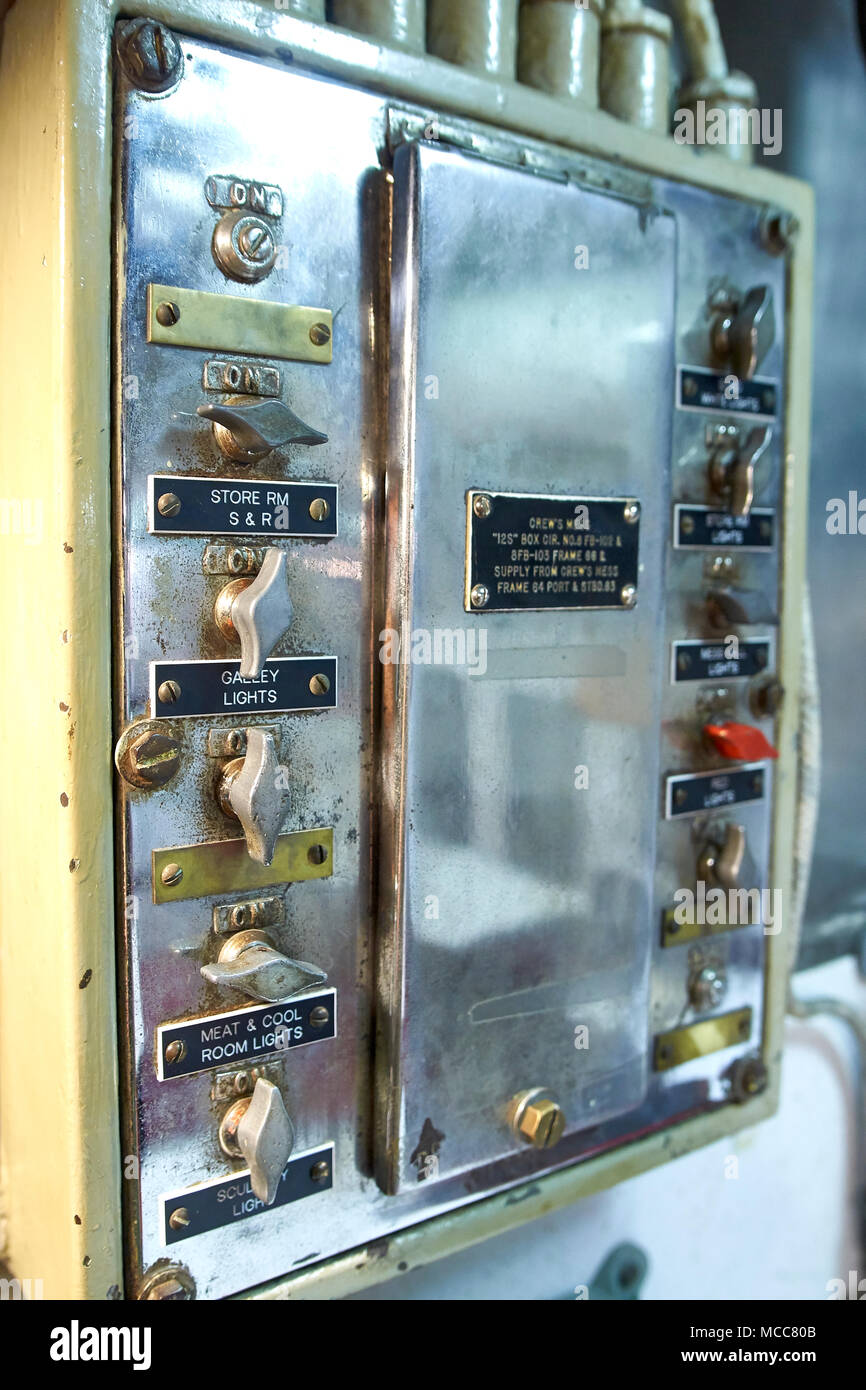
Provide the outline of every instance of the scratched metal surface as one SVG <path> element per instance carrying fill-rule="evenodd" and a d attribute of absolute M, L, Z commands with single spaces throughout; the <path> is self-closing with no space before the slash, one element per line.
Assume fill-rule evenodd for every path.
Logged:
<path fill-rule="evenodd" d="M 195 412 L 208 353 L 146 344 L 144 293 L 149 281 L 327 307 L 338 313 L 331 367 L 282 362 L 283 396 L 301 417 L 331 436 L 323 447 L 274 454 L 254 472 L 257 479 L 322 478 L 340 484 L 341 536 L 329 542 L 288 541 L 295 620 L 277 654 L 334 653 L 341 662 L 339 708 L 327 714 L 283 716 L 278 720 L 293 792 L 285 830 L 334 826 L 334 876 L 286 889 L 285 950 L 325 968 L 340 997 L 340 1036 L 275 1061 L 301 1150 L 336 1143 L 334 1190 L 183 1242 L 170 1252 L 190 1266 L 200 1297 L 220 1297 L 471 1199 L 463 1177 L 418 1182 L 387 1198 L 373 1179 L 371 807 L 379 795 L 372 724 L 371 645 L 382 615 L 372 611 L 373 530 L 384 474 L 375 361 L 382 316 L 377 297 L 386 104 L 382 99 L 190 40 L 183 82 L 163 98 L 120 89 L 118 235 L 118 614 L 123 655 L 118 670 L 118 728 L 147 713 L 148 662 L 158 658 L 231 657 L 210 616 L 220 580 L 201 574 L 204 539 L 147 535 L 144 489 L 151 471 L 233 476 Z M 543 682 L 558 722 L 543 745 L 545 780 L 595 758 L 612 805 L 582 812 L 569 779 L 552 802 L 544 787 L 525 781 L 518 844 L 512 816 L 484 788 L 492 758 L 501 782 L 528 765 L 526 733 L 540 728 L 538 698 L 501 685 L 511 722 L 461 724 L 459 701 L 447 702 L 443 726 L 411 711 L 420 744 L 450 759 L 451 817 L 439 810 L 436 851 L 444 895 L 462 883 L 467 929 L 495 902 L 523 935 L 528 969 L 540 985 L 557 982 L 576 921 L 584 942 L 606 917 L 616 918 L 645 962 L 648 930 L 652 942 L 649 1009 L 629 1025 L 630 1054 L 644 1059 L 649 1035 L 682 1016 L 688 962 L 675 951 L 660 963 L 655 916 L 670 870 L 661 871 L 650 910 L 651 860 L 660 796 L 658 773 L 672 757 L 658 732 L 668 655 L 659 656 L 668 477 L 665 443 L 671 388 L 658 363 L 673 364 L 669 335 L 673 244 L 660 230 L 677 220 L 678 285 L 703 270 L 688 248 L 699 238 L 720 238 L 723 254 L 733 260 L 745 225 L 741 204 L 658 184 L 654 200 L 675 215 L 649 224 L 663 259 L 647 258 L 643 278 L 618 269 L 615 238 L 598 250 L 610 303 L 591 312 L 600 329 L 609 318 L 630 361 L 654 361 L 646 382 L 665 394 L 656 404 L 622 401 L 631 379 L 598 332 L 589 344 L 570 334 L 562 305 L 562 340 L 589 353 L 594 381 L 607 363 L 606 415 L 568 410 L 571 374 L 557 373 L 560 395 L 548 394 L 550 463 L 523 464 L 538 441 L 508 440 L 508 467 L 534 490 L 583 491 L 637 493 L 660 529 L 643 524 L 644 595 L 635 614 L 593 615 L 605 642 L 622 642 L 626 629 L 642 633 L 629 680 L 575 693 L 576 682 Z M 214 954 L 209 928 L 213 898 L 155 907 L 150 900 L 150 850 L 236 835 L 212 797 L 216 766 L 204 747 L 209 720 L 179 721 L 183 770 L 166 789 L 149 794 L 121 788 L 119 827 L 125 878 L 119 886 L 119 914 L 127 974 L 127 1151 L 138 1158 L 139 1180 L 128 1179 L 129 1281 L 162 1257 L 158 1197 L 233 1171 L 216 1140 L 220 1113 L 207 1075 L 157 1082 L 153 1030 L 165 1020 L 224 1010 L 232 1004 L 201 981 L 199 965 Z M 468 1185 L 474 1194 L 519 1181 L 723 1097 L 718 1080 L 729 1053 L 648 1080 L 644 1101 L 626 1114 L 570 1135 L 552 1155 L 535 1155 L 479 1126 L 454 1168 L 479 1163 Z M 202 194 L 209 173 L 232 173 L 281 185 L 286 260 L 259 286 L 228 285 L 212 261 L 210 242 L 215 216 Z M 415 525 L 417 547 L 439 546 L 445 570 L 437 581 L 462 599 L 462 539 L 436 510 Z M 613 199 L 585 200 L 577 190 L 538 180 L 529 195 L 558 206 L 564 197 L 623 228 L 630 253 L 641 254 L 634 210 Z M 455 1098 L 455 1109 L 432 1117 L 445 1134 L 460 1134 L 471 1084 L 498 1095 L 511 1062 L 493 1057 L 490 1075 L 464 1074 L 429 1099 Z M 479 885 L 457 777 L 459 752 L 498 852 Z M 747 931 L 731 945 L 729 1007 L 760 1000 L 760 943 Z M 469 278 L 452 305 L 457 320 L 496 307 Z M 538 954 L 540 919 L 552 924 L 558 955 L 546 971 Z M 493 449 L 480 436 L 467 486 L 476 485 L 482 460 L 496 486 Z M 631 747 L 653 772 L 626 778 L 615 764 Z M 573 615 L 558 615 L 544 645 L 572 642 Z M 563 219 L 556 225 L 566 268 L 580 239 Z M 456 352 L 451 365 L 463 390 L 454 425 L 479 402 L 464 386 Z M 623 417 L 638 406 L 652 426 L 652 443 Z M 485 339 L 474 350 L 493 350 L 508 373 L 508 342 Z M 627 339 L 622 296 L 628 292 L 640 309 Z M 489 997 L 482 958 L 469 1003 Z M 685 827 L 660 830 L 685 858 Z M 634 966 L 635 999 L 646 1009 L 642 965 Z M 593 753 L 581 758 L 579 728 L 592 731 Z M 485 186 L 486 167 L 476 162 L 464 177 Z M 440 1016 L 442 989 L 429 999 L 431 1027 Z M 581 455 L 588 443 L 605 455 L 606 468 Z M 535 627 L 505 646 L 541 642 Z M 500 702 L 490 680 L 477 699 Z M 419 1092 L 410 1104 L 425 1119 L 426 1099 Z M 546 394 L 539 380 L 513 388 Z"/>

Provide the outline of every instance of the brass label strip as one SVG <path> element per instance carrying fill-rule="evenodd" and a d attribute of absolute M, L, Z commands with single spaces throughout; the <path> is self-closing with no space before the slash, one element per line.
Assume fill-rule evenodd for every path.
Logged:
<path fill-rule="evenodd" d="M 328 364 L 332 359 L 333 316 L 330 310 L 193 290 L 152 283 L 147 288 L 147 341 L 153 343 L 231 352 Z"/>
<path fill-rule="evenodd" d="M 655 1040 L 654 1055 L 654 1066 L 656 1071 L 664 1071 L 698 1058 L 748 1040 L 752 1029 L 752 1008 L 745 1008 L 658 1035 Z"/>
<path fill-rule="evenodd" d="M 186 846 L 152 850 L 152 879 L 153 901 L 158 904 L 220 894 L 233 894 L 287 883 L 331 877 L 333 870 L 333 830 L 329 827 L 279 835 L 272 865 L 266 867 L 251 859 L 244 839 L 221 840 Z"/>

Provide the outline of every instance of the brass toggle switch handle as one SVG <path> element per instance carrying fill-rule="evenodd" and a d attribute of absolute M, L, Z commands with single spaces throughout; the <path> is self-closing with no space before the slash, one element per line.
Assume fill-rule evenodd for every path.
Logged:
<path fill-rule="evenodd" d="M 728 364 L 739 379 L 751 379 L 774 343 L 776 334 L 773 292 L 768 285 L 753 287 L 740 303 L 733 294 L 720 309 L 710 333 L 712 353 L 718 363 Z"/>
<path fill-rule="evenodd" d="M 238 819 L 243 829 L 250 858 L 265 866 L 272 864 L 278 837 L 287 811 L 290 796 L 288 788 L 284 786 L 273 735 L 258 728 L 247 728 L 247 750 L 243 759 L 231 760 L 223 769 L 218 789 L 218 799 L 224 811 Z"/>
<path fill-rule="evenodd" d="M 290 959 L 275 949 L 265 933 L 257 930 L 236 932 L 223 945 L 217 961 L 201 966 L 200 973 L 209 982 L 222 989 L 236 990 L 262 1002 L 285 1002 L 303 991 L 323 984 L 327 979 L 326 973 L 311 963 Z"/>
<path fill-rule="evenodd" d="M 730 586 L 720 586 L 710 590 L 707 595 L 708 618 L 712 626 L 718 630 L 724 630 L 730 625 L 736 626 L 760 624 L 777 625 L 779 618 L 763 591 L 737 588 Z"/>
<path fill-rule="evenodd" d="M 266 552 L 260 569 L 252 581 L 233 580 L 220 591 L 215 604 L 214 617 L 221 632 L 230 640 L 239 640 L 241 647 L 240 675 L 246 678 L 259 678 L 265 661 L 290 625 L 293 617 L 293 608 L 287 585 L 285 551 L 272 546 Z"/>
<path fill-rule="evenodd" d="M 714 841 L 706 844 L 698 860 L 698 880 L 729 890 L 740 886 L 746 852 L 746 835 L 744 827 L 730 823 L 726 828 L 724 838 L 720 844 Z"/>
<path fill-rule="evenodd" d="M 294 1146 L 294 1128 L 278 1087 L 263 1077 L 258 1077 L 251 1099 L 238 1101 L 223 1116 L 219 1132 L 222 1150 L 233 1157 L 241 1157 L 247 1162 L 253 1194 L 267 1205 L 272 1205 L 278 1193 L 281 1178 Z"/>
<path fill-rule="evenodd" d="M 741 448 L 723 458 L 716 455 L 711 458 L 709 468 L 710 484 L 715 492 L 730 499 L 730 514 L 739 517 L 749 517 L 754 501 L 756 469 L 768 450 L 773 438 L 772 426 L 757 427 L 750 432 Z"/>
<path fill-rule="evenodd" d="M 736 375 L 743 380 L 752 378 L 775 340 L 776 331 L 772 288 L 765 286 L 760 286 L 751 290 L 734 318 L 730 332 L 731 364 Z"/>
<path fill-rule="evenodd" d="M 197 414 L 212 423 L 217 444 L 225 455 L 236 462 L 251 463 L 266 457 L 270 452 L 287 444 L 317 445 L 327 442 L 328 436 L 306 424 L 286 405 L 279 399 L 263 399 L 252 403 L 204 404 L 197 407 Z"/>

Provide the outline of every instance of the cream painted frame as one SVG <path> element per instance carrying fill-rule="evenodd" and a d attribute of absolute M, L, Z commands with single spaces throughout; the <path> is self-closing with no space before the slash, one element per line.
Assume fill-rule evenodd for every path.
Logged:
<path fill-rule="evenodd" d="M 41 1279 L 45 1298 L 121 1297 L 123 1159 L 120 1147 L 115 994 L 111 723 L 111 365 L 112 231 L 111 34 L 117 17 L 148 14 L 183 32 L 337 77 L 451 115 L 474 118 L 646 171 L 787 209 L 801 222 L 789 277 L 787 429 L 781 676 L 788 693 L 779 731 L 782 756 L 776 781 L 774 882 L 792 902 L 801 598 L 804 579 L 810 400 L 814 210 L 811 188 L 795 180 L 690 149 L 519 85 L 494 81 L 324 25 L 297 19 L 262 0 L 177 0 L 172 4 L 94 0 L 18 0 L 6 17 L 0 73 L 0 285 L 0 369 L 12 402 L 2 436 L 3 543 L 0 547 L 0 581 L 7 596 L 7 653 L 25 653 L 27 672 L 42 661 L 35 683 L 4 684 L 0 720 L 0 1250 L 18 1278 Z M 239 1296 L 254 1299 L 335 1298 L 455 1251 L 752 1124 L 777 1109 L 791 934 L 769 937 L 764 1047 L 771 1084 L 757 1100 L 693 1120 L 534 1182 L 519 1203 L 511 1191 L 401 1231 L 386 1245 L 353 1251 Z M 15 521 L 15 502 L 40 519 L 40 541 Z"/>

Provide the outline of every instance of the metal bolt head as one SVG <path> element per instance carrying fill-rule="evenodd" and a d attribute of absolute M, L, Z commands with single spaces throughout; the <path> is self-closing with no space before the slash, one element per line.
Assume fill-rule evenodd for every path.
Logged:
<path fill-rule="evenodd" d="M 169 1224 L 172 1229 L 177 1230 L 182 1230 L 189 1226 L 190 1222 L 190 1218 L 188 1210 L 183 1207 L 174 1209 L 169 1219 Z"/>
<path fill-rule="evenodd" d="M 165 517 L 172 517 L 178 515 L 181 509 L 181 503 L 179 498 L 176 494 L 168 492 L 159 496 L 157 503 L 157 508 L 160 514 Z"/>
<path fill-rule="evenodd" d="M 326 520 L 329 516 L 330 508 L 328 501 L 323 498 L 316 498 L 310 503 L 309 510 L 309 515 L 314 521 L 319 522 Z"/>
<path fill-rule="evenodd" d="M 183 869 L 177 863 L 169 863 L 163 869 L 161 873 L 161 882 L 167 887 L 172 887 L 177 885 L 182 881 L 183 875 Z"/>
<path fill-rule="evenodd" d="M 472 589 L 470 595 L 470 600 L 473 607 L 478 608 L 483 608 L 488 602 L 490 596 L 487 587 L 481 584 L 477 584 Z"/>
<path fill-rule="evenodd" d="M 129 780 L 140 787 L 150 788 L 166 785 L 176 774 L 180 766 L 180 752 L 178 742 L 168 734 L 149 731 L 136 740 L 130 747 L 128 761 L 130 771 Z"/>
<path fill-rule="evenodd" d="M 158 323 L 163 327 L 167 327 L 174 326 L 179 321 L 180 315 L 180 309 L 176 304 L 167 301 L 158 304 L 155 315 Z"/>
<path fill-rule="evenodd" d="M 330 1021 L 330 1014 L 328 1009 L 322 1006 L 317 1006 L 311 1011 L 309 1019 L 311 1026 L 315 1028 L 323 1027 Z"/>
<path fill-rule="evenodd" d="M 275 243 L 272 231 L 266 224 L 251 219 L 239 228 L 238 235 L 238 244 L 240 249 L 249 260 L 262 264 L 266 262 L 273 256 Z"/>
<path fill-rule="evenodd" d="M 621 590 L 620 597 L 623 607 L 629 609 L 634 608 L 637 601 L 637 591 L 634 585 L 629 584 L 624 586 Z"/>
<path fill-rule="evenodd" d="M 180 744 L 173 731 L 162 724 L 140 723 L 129 726 L 120 737 L 115 752 L 115 762 L 118 770 L 127 782 L 136 787 L 146 790 L 165 785 L 174 777 L 180 766 Z"/>
<path fill-rule="evenodd" d="M 181 688 L 178 682 L 171 680 L 160 683 L 158 690 L 158 698 L 160 702 L 170 704 L 174 703 L 179 699 L 181 692 Z"/>
<path fill-rule="evenodd" d="M 762 1093 L 767 1087 L 769 1080 L 768 1068 L 760 1057 L 745 1057 L 737 1060 L 726 1074 L 729 1084 L 730 1098 L 736 1103 L 741 1104 Z"/>
<path fill-rule="evenodd" d="M 310 339 L 315 346 L 324 346 L 331 340 L 331 328 L 325 323 L 314 323 L 309 330 L 309 335 Z"/>
<path fill-rule="evenodd" d="M 760 219 L 759 232 L 762 246 L 773 256 L 780 257 L 793 249 L 800 231 L 799 219 L 791 213 L 781 209 L 767 209 Z"/>
<path fill-rule="evenodd" d="M 138 1295 L 139 1300 L 148 1301 L 160 1300 L 186 1301 L 195 1299 L 195 1283 L 188 1271 L 183 1267 L 165 1262 L 149 1270 L 144 1279 Z"/>
<path fill-rule="evenodd" d="M 326 695 L 330 689 L 330 681 L 327 675 L 323 673 L 317 673 L 309 680 L 309 687 L 310 691 L 313 695 L 320 696 Z"/>
<path fill-rule="evenodd" d="M 127 78 L 141 90 L 154 93 L 165 91 L 177 81 L 182 73 L 183 61 L 182 50 L 176 38 L 164 25 L 148 18 L 139 17 L 121 25 L 117 35 L 118 55 Z"/>
<path fill-rule="evenodd" d="M 640 516 L 640 504 L 635 501 L 629 501 L 624 508 L 624 518 L 627 523 L 632 524 L 636 523 Z"/>
<path fill-rule="evenodd" d="M 174 1039 L 166 1045 L 164 1054 L 166 1062 L 173 1065 L 183 1060 L 186 1054 L 186 1045 L 182 1039 Z"/>
<path fill-rule="evenodd" d="M 225 212 L 215 227 L 212 240 L 212 250 L 215 261 L 225 275 L 240 282 L 253 283 L 265 278 L 275 266 L 277 249 L 273 229 L 260 218 L 240 210 Z"/>
<path fill-rule="evenodd" d="M 325 1181 L 330 1175 L 330 1165 L 325 1161 L 319 1161 L 310 1168 L 310 1177 L 312 1181 L 317 1182 Z"/>
<path fill-rule="evenodd" d="M 474 498 L 473 503 L 473 511 L 476 517 L 484 519 L 490 516 L 492 509 L 492 503 L 490 498 L 485 495 L 479 495 Z"/>
<path fill-rule="evenodd" d="M 557 1144 L 564 1134 L 566 1123 L 564 1112 L 551 1093 L 543 1088 L 534 1088 L 516 1096 L 510 1105 L 510 1118 L 515 1133 L 526 1142 L 539 1149 L 548 1149 Z"/>

